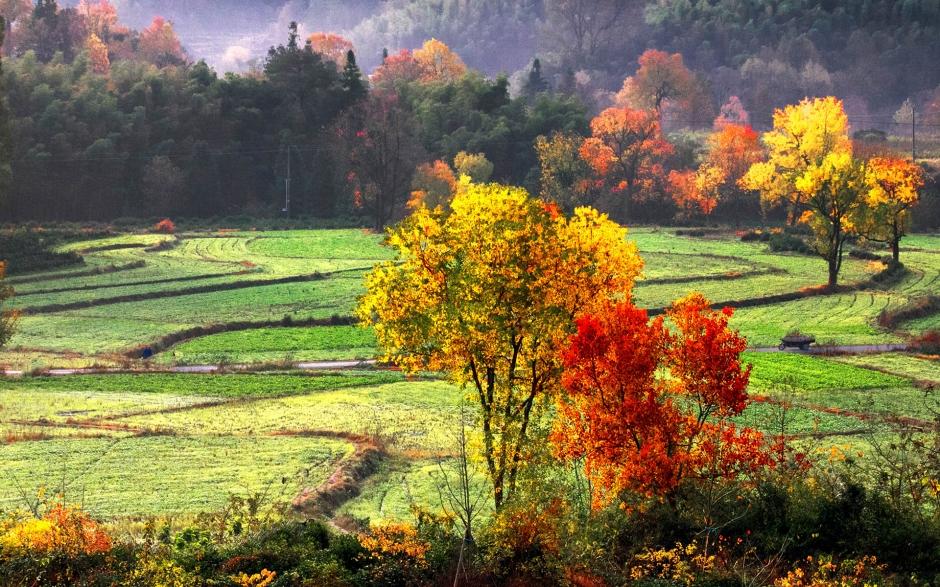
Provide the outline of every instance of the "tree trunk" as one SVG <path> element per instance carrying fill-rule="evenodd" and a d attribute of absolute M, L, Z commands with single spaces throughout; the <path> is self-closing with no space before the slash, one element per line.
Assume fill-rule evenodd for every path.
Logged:
<path fill-rule="evenodd" d="M 892 257 L 895 263 L 899 263 L 899 239 L 895 238 L 891 244 L 892 253 Z"/>
<path fill-rule="evenodd" d="M 830 256 L 828 260 L 828 289 L 835 289 L 838 284 L 838 277 L 839 269 L 838 258 L 834 256 Z"/>

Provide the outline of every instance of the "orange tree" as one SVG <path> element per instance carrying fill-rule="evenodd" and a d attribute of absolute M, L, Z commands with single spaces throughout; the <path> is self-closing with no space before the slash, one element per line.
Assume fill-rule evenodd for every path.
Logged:
<path fill-rule="evenodd" d="M 741 365 L 740 354 L 746 349 L 746 340 L 727 326 L 732 310 L 713 311 L 701 293 L 677 301 L 667 313 L 671 330 L 662 316 L 650 320 L 645 311 L 623 301 L 577 319 L 577 329 L 563 354 L 565 394 L 559 395 L 557 420 L 551 438 L 557 454 L 565 459 L 583 459 L 586 474 L 596 489 L 594 506 L 604 505 L 623 492 L 644 497 L 664 497 L 673 505 L 682 481 L 710 481 L 731 479 L 770 464 L 760 432 L 735 426 L 730 419 L 745 410 L 750 369 Z"/>
<path fill-rule="evenodd" d="M 919 190 L 924 186 L 923 169 L 914 163 L 897 157 L 876 157 L 867 162 L 867 178 L 869 186 L 867 215 L 862 230 L 868 240 L 887 243 L 891 247 L 893 260 L 899 263 L 899 242 L 906 235 L 910 221 L 910 211 L 919 202 Z"/>
<path fill-rule="evenodd" d="M 628 298 L 642 265 L 634 246 L 624 239 L 625 230 L 591 208 L 578 208 L 569 219 L 558 213 L 556 206 L 530 197 L 524 189 L 493 184 L 469 184 L 452 199 L 450 212 L 422 207 L 388 234 L 387 244 L 397 251 L 397 260 L 377 265 L 366 279 L 366 293 L 360 301 L 357 314 L 365 325 L 373 326 L 385 358 L 412 372 L 421 369 L 447 371 L 454 382 L 466 386 L 479 409 L 482 455 L 493 489 L 497 509 L 513 495 L 517 477 L 529 454 L 531 430 L 562 370 L 557 350 L 573 330 L 573 318 L 611 298 Z"/>
<path fill-rule="evenodd" d="M 580 156 L 591 168 L 600 181 L 606 184 L 611 194 L 622 194 L 621 204 L 624 218 L 629 216 L 629 207 L 633 200 L 647 196 L 654 186 L 657 179 L 663 176 L 662 162 L 673 150 L 672 145 L 664 139 L 656 111 L 614 107 L 603 111 L 591 121 L 592 136 L 584 140 L 580 148 Z"/>

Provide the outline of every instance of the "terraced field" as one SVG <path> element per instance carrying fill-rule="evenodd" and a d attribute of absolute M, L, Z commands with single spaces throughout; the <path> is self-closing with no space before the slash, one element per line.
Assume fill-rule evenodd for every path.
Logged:
<path fill-rule="evenodd" d="M 336 513 L 371 519 L 409 518 L 411 505 L 438 505 L 437 477 L 453 458 L 462 391 L 435 379 L 407 380 L 398 372 L 369 370 L 304 374 L 284 373 L 206 375 L 162 372 L 0 379 L 0 461 L 9 473 L 0 478 L 0 509 L 23 503 L 42 485 L 81 499 L 94 513 L 119 519 L 144 514 L 185 515 L 220 507 L 230 495 L 263 492 L 289 500 L 303 487 L 316 487 L 353 454 L 359 438 L 378 438 L 385 454 L 380 469 L 362 484 L 362 494 L 344 503 Z M 178 341 L 149 361 L 155 365 L 259 363 L 370 358 L 376 353 L 373 333 L 345 323 L 317 326 L 290 326 L 290 321 L 351 316 L 368 267 L 390 256 L 378 236 L 358 230 L 123 236 L 71 244 L 69 248 L 84 252 L 86 266 L 10 279 L 17 292 L 16 307 L 26 311 L 10 347 L 0 354 L 0 366 L 11 368 L 110 366 L 142 367 L 141 361 L 126 356 L 133 349 L 198 326 L 224 324 L 218 333 Z M 905 341 L 906 332 L 930 327 L 940 318 L 930 315 L 890 332 L 877 326 L 878 314 L 920 296 L 940 294 L 940 236 L 908 238 L 901 256 L 911 273 L 896 284 L 878 288 L 866 282 L 882 265 L 847 258 L 841 293 L 799 297 L 798 291 L 820 285 L 826 268 L 816 257 L 771 253 L 763 243 L 742 243 L 731 235 L 703 238 L 680 237 L 668 230 L 640 229 L 630 232 L 646 262 L 644 278 L 634 289 L 637 303 L 657 309 L 692 290 L 702 291 L 716 302 L 747 300 L 732 322 L 756 346 L 775 346 L 784 333 L 796 327 L 838 344 L 872 344 Z M 814 455 L 834 450 L 863 454 L 872 438 L 891 438 L 899 428 L 928 420 L 939 406 L 927 390 L 940 382 L 937 359 L 900 353 L 827 357 L 755 352 L 745 356 L 753 366 L 751 390 L 756 400 L 739 418 L 740 423 L 785 436 Z M 763 299 L 788 294 L 789 302 Z M 81 306 L 56 310 L 55 303 Z"/>

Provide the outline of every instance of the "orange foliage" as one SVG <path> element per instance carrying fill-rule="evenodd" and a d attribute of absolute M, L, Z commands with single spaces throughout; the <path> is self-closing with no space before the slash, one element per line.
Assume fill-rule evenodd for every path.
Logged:
<path fill-rule="evenodd" d="M 649 49 L 638 58 L 639 68 L 635 75 L 626 79 L 621 90 L 617 95 L 616 100 L 618 104 L 661 111 L 664 104 L 668 101 L 680 103 L 692 96 L 695 89 L 695 78 L 684 64 L 681 54 L 669 54 L 660 50 Z"/>
<path fill-rule="evenodd" d="M 399 82 L 409 82 L 419 80 L 422 75 L 421 68 L 415 59 L 410 50 L 403 49 L 398 53 L 393 55 L 389 55 L 377 69 L 373 73 L 370 80 L 373 86 L 379 87 L 384 86 L 392 86 Z"/>
<path fill-rule="evenodd" d="M 424 82 L 452 82 L 466 74 L 467 68 L 461 58 L 444 43 L 433 38 L 424 42 L 421 48 L 414 51 L 413 56 L 421 71 L 420 79 Z"/>
<path fill-rule="evenodd" d="M 447 206 L 457 189 L 458 182 L 454 172 L 445 161 L 437 160 L 432 163 L 424 163 L 417 167 L 412 183 L 413 191 L 407 205 L 411 210 L 422 206 L 426 206 L 432 209 L 441 206 Z"/>
<path fill-rule="evenodd" d="M 75 9 L 81 16 L 84 21 L 85 27 L 89 34 L 96 36 L 100 39 L 109 39 L 111 32 L 122 32 L 126 29 L 119 27 L 117 10 L 114 5 L 107 0 L 98 0 L 97 2 L 85 0 L 81 0 Z"/>
<path fill-rule="evenodd" d="M 653 186 L 657 177 L 662 174 L 661 160 L 673 151 L 672 145 L 663 138 L 658 118 L 654 111 L 625 108 L 608 108 L 591 121 L 592 136 L 584 141 L 580 148 L 580 155 L 599 178 L 606 182 L 612 192 L 625 192 L 627 201 L 645 196 Z"/>
<path fill-rule="evenodd" d="M 341 68 L 345 66 L 348 51 L 353 50 L 353 46 L 352 42 L 345 38 L 334 33 L 322 32 L 315 32 L 308 37 L 308 41 L 313 51 L 319 54 L 326 60 L 331 61 Z"/>
<path fill-rule="evenodd" d="M 684 216 L 708 215 L 712 213 L 717 205 L 719 197 L 718 190 L 725 177 L 718 168 L 704 164 L 699 170 L 673 171 L 668 175 L 669 191 L 676 204 Z"/>
<path fill-rule="evenodd" d="M 700 293 L 675 302 L 667 315 L 674 328 L 668 329 L 662 316 L 649 320 L 646 311 L 624 301 L 603 311 L 577 319 L 577 330 L 563 354 L 566 372 L 562 383 L 567 393 L 559 402 L 559 417 L 551 437 L 557 455 L 567 459 L 585 459 L 585 472 L 598 490 L 593 502 L 599 507 L 624 490 L 643 496 L 671 496 L 684 480 L 727 480 L 771 464 L 760 433 L 747 428 L 738 429 L 730 420 L 746 408 L 750 367 L 743 367 L 739 355 L 746 349 L 747 341 L 727 325 L 733 312 L 729 307 L 715 312 Z"/>
<path fill-rule="evenodd" d="M 22 521 L 6 529 L 0 536 L 0 547 L 13 550 L 21 550 L 46 553 L 55 553 L 75 556 L 108 553 L 113 545 L 110 536 L 93 520 L 84 512 L 78 508 L 56 503 L 41 518 Z"/>
<path fill-rule="evenodd" d="M 184 62 L 185 58 L 180 41 L 171 23 L 159 16 L 155 16 L 150 26 L 140 32 L 139 53 L 144 59 L 159 66 Z"/>
<path fill-rule="evenodd" d="M 763 150 L 761 146 L 758 133 L 749 125 L 726 122 L 717 127 L 716 131 L 708 137 L 708 151 L 706 157 L 708 163 L 720 169 L 727 180 L 735 183 L 745 174 L 752 164 L 759 162 L 763 156 Z"/>
<path fill-rule="evenodd" d="M 175 224 L 169 219 L 163 219 L 155 224 L 153 228 L 154 232 L 169 234 L 174 233 L 176 229 Z"/>

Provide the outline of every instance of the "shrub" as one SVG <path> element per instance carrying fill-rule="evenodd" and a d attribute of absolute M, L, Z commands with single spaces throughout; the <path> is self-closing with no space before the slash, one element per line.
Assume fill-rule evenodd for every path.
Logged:
<path fill-rule="evenodd" d="M 910 348 L 919 352 L 927 354 L 940 354 L 940 330 L 930 330 L 922 333 L 911 341 Z"/>
<path fill-rule="evenodd" d="M 849 257 L 857 259 L 873 261 L 883 261 L 883 258 L 879 255 L 870 251 L 864 249 L 858 248 L 853 248 L 848 252 Z"/>
<path fill-rule="evenodd" d="M 770 250 L 776 252 L 796 252 L 802 254 L 813 254 L 813 250 L 799 237 L 789 233 L 780 233 L 771 235 L 768 241 Z"/>
<path fill-rule="evenodd" d="M 153 227 L 154 232 L 166 234 L 172 234 L 176 231 L 176 227 L 174 223 L 169 219 L 163 219 L 156 223 Z"/>
<path fill-rule="evenodd" d="M 742 242 L 765 242 L 769 241 L 771 237 L 771 233 L 761 230 L 749 230 L 738 233 L 738 234 Z"/>
<path fill-rule="evenodd" d="M 774 587 L 841 587 L 871 585 L 881 585 L 885 583 L 884 566 L 878 564 L 876 557 L 870 556 L 864 556 L 858 559 L 849 559 L 836 563 L 831 555 L 824 555 L 815 558 L 810 556 L 802 563 L 798 565 L 784 577 L 777 579 L 774 583 Z"/>

